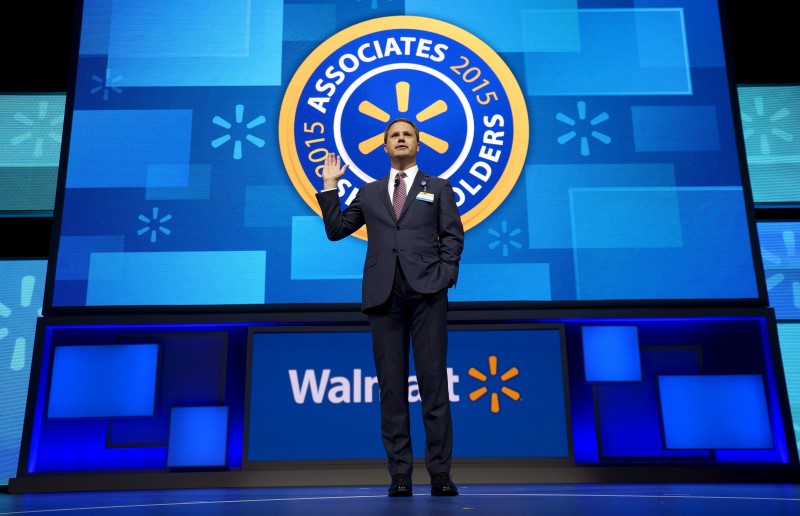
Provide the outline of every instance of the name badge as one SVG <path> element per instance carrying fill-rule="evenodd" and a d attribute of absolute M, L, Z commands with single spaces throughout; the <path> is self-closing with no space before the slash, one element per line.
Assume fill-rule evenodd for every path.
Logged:
<path fill-rule="evenodd" d="M 432 193 L 425 192 L 421 192 L 417 194 L 416 199 L 419 200 L 431 203 L 434 201 L 434 194 Z"/>

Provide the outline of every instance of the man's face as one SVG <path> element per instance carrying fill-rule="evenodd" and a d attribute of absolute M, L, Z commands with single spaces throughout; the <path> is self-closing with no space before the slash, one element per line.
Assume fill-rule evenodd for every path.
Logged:
<path fill-rule="evenodd" d="M 401 121 L 393 124 L 389 129 L 387 136 L 387 140 L 384 146 L 386 151 L 392 159 L 413 159 L 416 155 L 419 149 L 419 142 L 416 136 L 413 126 L 405 122 Z"/>

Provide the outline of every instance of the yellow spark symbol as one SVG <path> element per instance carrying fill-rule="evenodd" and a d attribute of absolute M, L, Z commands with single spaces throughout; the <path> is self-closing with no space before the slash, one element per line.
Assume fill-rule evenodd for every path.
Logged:
<path fill-rule="evenodd" d="M 504 386 L 499 390 L 514 401 L 518 401 L 521 397 L 520 393 L 508 387 Z M 485 395 L 488 391 L 487 387 L 483 386 L 475 390 L 469 394 L 470 400 L 475 401 Z M 501 381 L 506 381 L 517 376 L 519 373 L 518 367 L 512 367 L 500 376 Z M 491 393 L 491 413 L 499 413 L 500 409 L 499 397 L 498 393 Z M 488 378 L 485 374 L 473 367 L 468 370 L 468 374 L 477 380 L 485 382 Z M 497 376 L 497 357 L 493 355 L 488 357 L 490 376 Z"/>
<path fill-rule="evenodd" d="M 423 122 L 446 112 L 448 108 L 447 104 L 442 100 L 437 100 L 415 115 L 417 122 Z M 410 86 L 408 82 L 401 81 L 395 85 L 396 103 L 397 110 L 401 113 L 406 113 L 408 109 L 408 103 L 410 96 Z M 358 108 L 360 113 L 385 123 L 390 122 L 390 114 L 368 101 L 362 101 Z M 420 141 L 442 155 L 450 148 L 448 142 L 428 133 L 420 131 Z M 358 149 L 363 154 L 368 154 L 382 145 L 384 134 L 383 132 L 359 142 Z"/>

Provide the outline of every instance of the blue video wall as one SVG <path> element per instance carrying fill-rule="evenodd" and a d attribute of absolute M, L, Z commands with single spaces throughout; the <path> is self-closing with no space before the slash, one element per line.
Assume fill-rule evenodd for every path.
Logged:
<path fill-rule="evenodd" d="M 0 391 L 4 400 L 4 407 L 0 417 L 0 484 L 6 484 L 8 479 L 17 469 L 28 388 L 31 372 L 31 361 L 34 345 L 36 321 L 41 316 L 45 274 L 47 264 L 45 260 L 37 259 L 27 260 L 0 260 L 0 365 Z"/>
<path fill-rule="evenodd" d="M 12 213 L 29 215 L 52 214 L 54 205 L 62 138 L 65 103 L 65 93 L 44 94 L 0 94 L 0 214 Z"/>
<path fill-rule="evenodd" d="M 45 304 L 48 310 L 154 306 L 283 307 L 287 305 L 358 303 L 366 235 L 362 231 L 338 243 L 326 240 L 314 194 L 321 187 L 320 164 L 326 152 L 339 152 L 351 166 L 340 184 L 341 203 L 346 208 L 360 186 L 389 172 L 381 137 L 387 121 L 400 115 L 417 121 L 421 130 L 420 168 L 452 181 L 467 232 L 458 288 L 451 291 L 452 302 L 597 302 L 627 300 L 764 300 L 757 278 L 761 260 L 752 242 L 748 187 L 743 173 L 717 2 L 636 0 L 603 2 L 506 0 L 488 6 L 478 1 L 325 1 L 302 3 L 271 0 L 166 3 L 149 0 L 84 1 L 74 81 L 68 99 L 63 159 L 55 217 L 57 230 Z"/>
<path fill-rule="evenodd" d="M 790 206 L 795 207 L 800 203 L 800 138 L 796 135 L 800 134 L 800 85 L 795 84 L 779 85 L 756 85 L 750 84 L 737 87 L 749 175 L 755 206 L 761 208 L 778 208 Z"/>

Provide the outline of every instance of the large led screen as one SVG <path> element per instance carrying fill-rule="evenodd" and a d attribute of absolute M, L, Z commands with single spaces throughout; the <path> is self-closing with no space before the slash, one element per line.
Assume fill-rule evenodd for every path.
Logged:
<path fill-rule="evenodd" d="M 55 200 L 56 180 L 60 156 L 64 116 L 65 94 L 0 94 L 0 215 L 52 215 Z"/>
<path fill-rule="evenodd" d="M 719 4 L 708 0 L 637 1 L 519 0 L 399 0 L 294 2 L 273 0 L 182 1 L 86 0 L 83 4 L 59 187 L 53 262 L 48 283 L 48 309 L 155 306 L 274 306 L 359 303 L 367 234 L 362 230 L 340 242 L 327 241 L 314 193 L 322 187 L 320 168 L 326 152 L 337 152 L 350 165 L 338 188 L 342 207 L 347 207 L 361 186 L 389 173 L 381 136 L 388 121 L 399 116 L 415 120 L 421 128 L 420 169 L 452 182 L 467 235 L 458 284 L 449 297 L 453 303 L 601 303 L 607 301 L 764 300 L 757 276 L 760 258 L 751 241 L 750 197 L 742 150 L 737 145 L 737 126 Z"/>
<path fill-rule="evenodd" d="M 800 237 L 800 221 L 762 221 L 757 225 L 765 277 L 770 306 L 775 310 L 776 317 L 779 321 L 796 320 L 800 319 L 800 261 L 798 257 L 798 241 Z"/>
<path fill-rule="evenodd" d="M 0 260 L 0 362 L 3 366 L 0 370 L 0 393 L 4 400 L 4 407 L 0 415 L 0 485 L 8 485 L 8 479 L 14 476 L 17 471 L 24 419 L 32 364 L 33 351 L 37 321 L 41 316 L 45 274 L 47 263 L 44 259 L 16 260 L 5 260 Z"/>
<path fill-rule="evenodd" d="M 800 140 L 797 136 L 800 132 L 800 85 L 741 85 L 737 88 L 740 105 L 747 160 L 754 201 L 757 207 L 796 206 L 800 205 Z"/>

